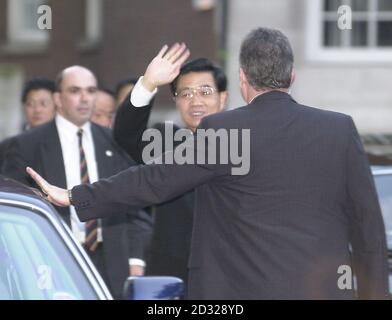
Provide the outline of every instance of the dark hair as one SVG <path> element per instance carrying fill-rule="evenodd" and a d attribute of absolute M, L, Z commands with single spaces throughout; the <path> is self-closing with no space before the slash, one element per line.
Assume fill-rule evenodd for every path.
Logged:
<path fill-rule="evenodd" d="M 250 85 L 257 90 L 268 89 L 289 88 L 291 83 L 291 75 L 293 67 L 293 63 L 294 59 L 292 49 L 288 39 L 283 33 L 277 30 L 265 28 L 258 28 L 249 33 L 241 45 L 240 54 L 240 65 L 244 72 Z"/>
<path fill-rule="evenodd" d="M 100 87 L 99 85 L 98 90 L 106 93 L 114 98 L 115 98 L 115 95 L 114 91 L 106 87 Z"/>
<path fill-rule="evenodd" d="M 192 72 L 211 72 L 218 90 L 220 92 L 226 91 L 227 87 L 227 80 L 226 76 L 224 72 L 221 68 L 216 66 L 209 60 L 205 58 L 199 58 L 188 62 L 181 67 L 179 75 L 171 82 L 170 87 L 173 96 L 175 95 L 177 88 L 177 84 L 181 76 L 185 75 Z"/>
<path fill-rule="evenodd" d="M 130 85 L 131 83 L 134 87 L 135 86 L 138 80 L 137 78 L 126 78 L 117 83 L 115 91 L 115 97 L 117 97 L 119 93 L 124 87 Z"/>
<path fill-rule="evenodd" d="M 36 90 L 41 90 L 41 89 L 49 91 L 52 93 L 56 92 L 55 91 L 55 85 L 54 81 L 48 79 L 43 77 L 35 77 L 25 82 L 23 89 L 21 98 L 22 102 L 22 103 L 26 103 L 27 97 L 30 92 Z"/>

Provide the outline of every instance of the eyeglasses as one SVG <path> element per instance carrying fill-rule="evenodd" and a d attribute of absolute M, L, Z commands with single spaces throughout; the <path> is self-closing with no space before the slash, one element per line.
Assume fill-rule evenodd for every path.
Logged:
<path fill-rule="evenodd" d="M 186 100 L 191 100 L 197 92 L 198 96 L 204 97 L 208 97 L 213 95 L 216 91 L 217 90 L 212 87 L 208 86 L 199 86 L 201 87 L 192 88 L 188 88 L 181 91 L 177 93 L 176 91 L 175 96 L 175 97 L 181 99 Z"/>

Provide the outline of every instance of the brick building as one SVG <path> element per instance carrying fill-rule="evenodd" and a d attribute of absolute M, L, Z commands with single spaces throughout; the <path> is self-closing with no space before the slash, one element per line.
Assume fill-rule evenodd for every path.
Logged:
<path fill-rule="evenodd" d="M 176 41 L 185 41 L 190 48 L 193 57 L 205 56 L 217 61 L 217 49 L 219 45 L 219 31 L 216 25 L 216 8 L 213 1 L 179 0 L 162 1 L 154 0 L 48 0 L 0 0 L 0 138 L 17 132 L 22 122 L 19 97 L 23 82 L 30 77 L 38 75 L 54 78 L 58 71 L 70 65 L 77 64 L 83 65 L 93 70 L 105 87 L 113 88 L 116 82 L 126 77 L 141 75 L 148 62 L 165 43 L 170 44 Z M 39 5 L 48 5 L 52 16 L 50 30 L 39 30 L 37 21 L 49 11 L 36 12 Z M 158 110 L 168 110 L 173 105 L 167 88 L 161 91 L 157 103 Z M 44 20 L 46 27 L 49 20 Z"/>

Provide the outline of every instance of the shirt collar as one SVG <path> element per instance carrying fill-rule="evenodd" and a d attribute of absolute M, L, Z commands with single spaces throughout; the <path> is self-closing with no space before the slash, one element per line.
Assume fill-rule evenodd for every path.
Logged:
<path fill-rule="evenodd" d="M 252 98 L 249 102 L 248 104 L 251 104 L 255 99 L 261 95 L 262 95 L 267 92 L 261 92 L 259 93 Z"/>
<path fill-rule="evenodd" d="M 55 120 L 59 133 L 65 136 L 69 139 L 73 139 L 77 137 L 77 133 L 80 128 L 82 129 L 85 134 L 89 136 L 91 131 L 90 132 L 91 128 L 90 123 L 89 121 L 85 123 L 82 127 L 79 127 L 74 124 L 58 113 L 57 112 Z"/>
<path fill-rule="evenodd" d="M 277 90 L 273 89 L 271 90 L 260 92 L 253 97 L 248 104 L 250 104 L 257 98 L 262 95 L 266 95 L 267 93 L 267 95 L 271 93 L 283 93 L 287 95 L 289 95 L 289 93 L 285 91 L 281 90 Z"/>

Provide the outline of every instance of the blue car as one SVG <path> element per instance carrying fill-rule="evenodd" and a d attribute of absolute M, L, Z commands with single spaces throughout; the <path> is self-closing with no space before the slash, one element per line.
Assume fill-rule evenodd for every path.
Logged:
<path fill-rule="evenodd" d="M 60 217 L 52 205 L 42 198 L 38 192 L 14 181 L 0 176 L 0 300 L 111 300 L 112 296 L 98 272 L 82 248 L 73 236 L 70 230 Z M 181 299 L 183 285 L 181 279 L 170 277 L 137 277 L 124 280 L 124 299 Z"/>
<path fill-rule="evenodd" d="M 372 170 L 375 183 L 383 216 L 385 226 L 388 251 L 389 275 L 389 288 L 391 296 L 392 294 L 392 166 L 381 166 L 377 167 L 373 167 Z"/>

